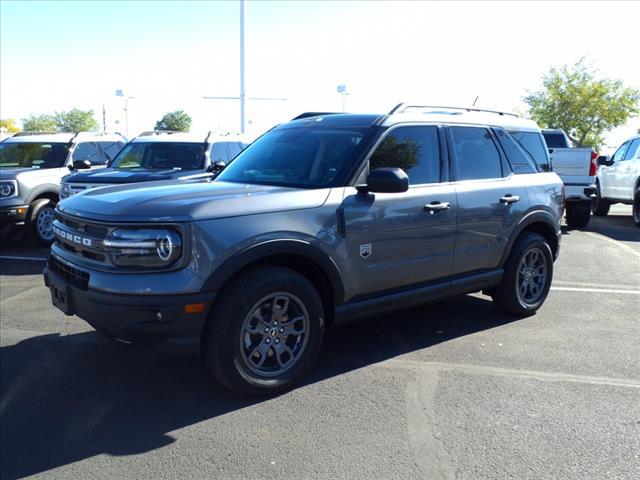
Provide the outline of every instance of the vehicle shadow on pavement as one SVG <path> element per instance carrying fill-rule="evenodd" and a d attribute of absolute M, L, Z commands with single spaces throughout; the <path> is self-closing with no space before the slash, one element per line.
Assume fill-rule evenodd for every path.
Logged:
<path fill-rule="evenodd" d="M 632 217 L 627 215 L 609 215 L 604 217 L 592 216 L 588 225 L 585 230 L 597 233 L 618 241 L 640 242 L 640 229 L 634 225 Z"/>
<path fill-rule="evenodd" d="M 36 474 L 101 454 L 120 456 L 139 454 L 161 448 L 176 441 L 170 432 L 267 400 L 242 398 L 230 393 L 207 377 L 200 367 L 199 357 L 194 347 L 166 345 L 147 350 L 112 344 L 93 331 L 64 336 L 53 334 L 33 337 L 0 349 L 0 379 L 2 387 L 0 398 L 0 477 L 7 480 Z M 463 296 L 447 301 L 353 324 L 328 331 L 317 366 L 301 387 L 416 350 L 424 349 L 445 341 L 502 325 L 514 320 L 498 312 L 489 300 L 481 297 Z"/>
<path fill-rule="evenodd" d="M 3 275 L 12 276 L 33 275 L 42 274 L 45 267 L 46 261 L 18 260 L 8 260 L 0 259 L 0 274 Z"/>

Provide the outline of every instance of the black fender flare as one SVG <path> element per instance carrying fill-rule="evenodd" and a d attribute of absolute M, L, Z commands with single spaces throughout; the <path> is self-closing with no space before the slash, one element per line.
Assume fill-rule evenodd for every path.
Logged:
<path fill-rule="evenodd" d="M 530 225 L 536 223 L 541 223 L 545 224 L 557 239 L 558 244 L 557 247 L 559 247 L 559 226 L 552 213 L 542 210 L 536 210 L 525 215 L 514 229 L 507 243 L 500 265 L 504 265 L 510 256 L 513 245 L 520 234 Z M 558 248 L 556 248 L 557 253 Z"/>
<path fill-rule="evenodd" d="M 200 291 L 206 292 L 219 291 L 231 277 L 242 269 L 251 264 L 272 256 L 281 255 L 290 255 L 304 258 L 318 266 L 330 281 L 336 303 L 342 303 L 345 296 L 344 284 L 338 268 L 333 259 L 318 247 L 304 240 L 292 239 L 277 239 L 266 241 L 249 247 L 226 260 L 209 276 Z"/>

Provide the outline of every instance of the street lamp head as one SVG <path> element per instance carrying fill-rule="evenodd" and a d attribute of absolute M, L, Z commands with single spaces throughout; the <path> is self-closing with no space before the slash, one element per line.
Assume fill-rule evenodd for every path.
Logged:
<path fill-rule="evenodd" d="M 342 84 L 337 86 L 337 93 L 345 94 L 346 92 L 346 85 Z"/>
<path fill-rule="evenodd" d="M 124 94 L 122 89 L 118 89 L 116 90 L 115 91 L 115 95 L 119 97 L 124 97 Z"/>

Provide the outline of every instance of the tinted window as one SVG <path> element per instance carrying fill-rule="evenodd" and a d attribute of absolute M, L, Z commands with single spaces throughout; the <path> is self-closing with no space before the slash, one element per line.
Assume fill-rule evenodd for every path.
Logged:
<path fill-rule="evenodd" d="M 640 148 L 640 138 L 639 138 L 632 141 L 624 157 L 624 160 L 627 160 L 640 157 L 639 156 Z"/>
<path fill-rule="evenodd" d="M 483 179 L 498 178 L 502 177 L 502 172 L 501 161 L 499 153 L 488 129 L 484 128 L 464 127 L 451 127 L 453 143 L 457 166 L 457 180 Z"/>
<path fill-rule="evenodd" d="M 281 128 L 268 132 L 243 150 L 215 180 L 224 181 L 289 186 L 303 188 L 321 188 L 332 186 L 334 181 L 352 167 L 354 158 L 360 153 L 361 143 L 367 130 L 354 127 L 328 127 L 306 126 L 305 127 Z"/>
<path fill-rule="evenodd" d="M 547 145 L 547 147 L 551 149 L 556 148 L 568 148 L 567 142 L 565 136 L 561 133 L 552 133 L 542 132 Z"/>
<path fill-rule="evenodd" d="M 86 142 L 84 143 L 79 143 L 75 148 L 72 155 L 72 160 L 89 160 L 92 165 L 103 165 L 104 162 L 96 144 L 92 142 Z"/>
<path fill-rule="evenodd" d="M 232 159 L 239 154 L 242 149 L 241 146 L 242 145 L 238 142 L 228 142 L 226 144 L 229 154 L 230 159 Z"/>
<path fill-rule="evenodd" d="M 199 143 L 147 142 L 149 143 L 130 143 L 121 150 L 113 161 L 110 166 L 114 168 L 131 168 L 164 170 L 169 169 L 195 170 L 204 168 L 204 152 L 203 144 Z"/>
<path fill-rule="evenodd" d="M 629 146 L 630 142 L 625 142 L 614 154 L 611 159 L 615 162 L 619 161 L 623 159 L 627 149 Z"/>
<path fill-rule="evenodd" d="M 110 161 L 115 158 L 117 154 L 125 143 L 119 142 L 99 142 L 104 154 L 106 161 Z"/>
<path fill-rule="evenodd" d="M 0 143 L 0 167 L 5 168 L 17 167 L 30 168 L 59 168 L 64 166 L 68 152 L 65 143 L 6 143 Z"/>
<path fill-rule="evenodd" d="M 497 133 L 498 139 L 506 155 L 513 172 L 517 174 L 536 173 L 538 169 L 536 164 L 528 153 L 524 151 L 516 141 L 505 131 L 501 129 L 494 129 Z"/>
<path fill-rule="evenodd" d="M 229 160 L 226 148 L 224 143 L 215 143 L 212 145 L 210 157 L 212 162 L 221 161 L 227 163 Z"/>
<path fill-rule="evenodd" d="M 411 185 L 431 183 L 436 183 L 440 181 L 440 161 L 438 135 L 437 127 L 427 126 L 413 126 L 411 127 L 400 127 L 391 131 L 377 148 L 370 159 L 369 171 L 384 167 L 394 167 L 401 168 L 407 173 Z"/>
<path fill-rule="evenodd" d="M 513 139 L 517 141 L 522 148 L 526 151 L 540 168 L 544 171 L 551 171 L 548 156 L 548 151 L 541 134 L 533 132 L 520 132 L 512 131 L 509 132 Z"/>

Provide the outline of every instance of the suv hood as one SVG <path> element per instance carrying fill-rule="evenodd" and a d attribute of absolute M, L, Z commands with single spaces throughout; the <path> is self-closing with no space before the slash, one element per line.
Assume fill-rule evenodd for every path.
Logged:
<path fill-rule="evenodd" d="M 99 168 L 99 169 L 88 171 L 78 171 L 64 177 L 63 181 L 67 183 L 118 184 L 165 180 L 174 179 L 203 172 L 203 170 L 176 170 L 172 169 L 162 170 L 135 170 L 108 168 Z"/>
<path fill-rule="evenodd" d="M 163 182 L 147 186 L 122 185 L 89 190 L 66 199 L 59 204 L 58 208 L 63 212 L 91 219 L 116 222 L 123 221 L 188 221 L 313 208 L 323 205 L 331 189 L 305 189 L 249 184 L 220 182 L 192 182 L 185 183 Z"/>
<path fill-rule="evenodd" d="M 2 167 L 0 170 L 0 180 L 5 180 L 16 179 L 19 174 L 27 172 L 33 172 L 44 171 L 47 169 L 36 169 L 20 167 Z"/>

